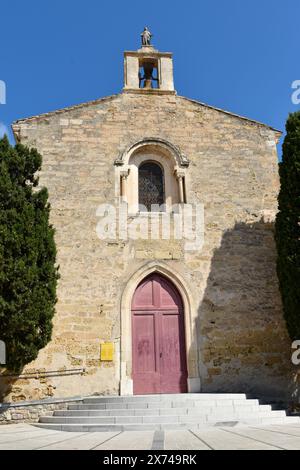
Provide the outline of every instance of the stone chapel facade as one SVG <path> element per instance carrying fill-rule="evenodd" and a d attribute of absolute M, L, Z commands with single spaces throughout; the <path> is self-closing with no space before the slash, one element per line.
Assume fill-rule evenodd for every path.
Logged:
<path fill-rule="evenodd" d="M 51 220 L 56 230 L 60 279 L 52 340 L 25 369 L 22 375 L 0 385 L 9 401 L 96 394 L 168 393 L 193 392 L 245 392 L 258 396 L 285 397 L 290 379 L 290 345 L 283 317 L 275 266 L 276 258 L 273 231 L 279 186 L 276 144 L 281 132 L 263 124 L 177 95 L 174 89 L 172 54 L 160 52 L 146 43 L 137 51 L 124 52 L 124 87 L 122 93 L 52 112 L 16 121 L 12 128 L 17 141 L 37 148 L 44 158 L 39 184 L 48 188 L 51 205 Z M 184 206 L 203 207 L 204 225 L 200 228 L 203 244 L 188 249 L 183 236 L 149 237 L 150 203 L 164 204 L 155 215 L 158 219 L 167 214 L 172 228 Z M 126 222 L 135 224 L 139 220 L 144 237 L 127 238 L 118 231 L 121 207 L 127 207 Z M 106 237 L 99 236 L 99 221 L 103 219 L 105 205 L 116 209 L 116 223 Z"/>

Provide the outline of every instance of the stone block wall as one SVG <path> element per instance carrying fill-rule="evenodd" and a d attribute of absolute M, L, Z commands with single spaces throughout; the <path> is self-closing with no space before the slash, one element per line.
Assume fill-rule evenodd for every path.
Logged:
<path fill-rule="evenodd" d="M 47 401 L 40 401 L 29 403 L 25 403 L 27 402 L 16 404 L 18 405 L 6 404 L 0 406 L 0 426 L 6 424 L 33 423 L 39 422 L 39 417 L 48 415 L 57 410 L 67 410 L 69 404 L 77 403 L 81 400 L 75 399 L 71 399 L 67 401 L 66 400 L 58 401 L 60 400 Z"/>
<path fill-rule="evenodd" d="M 7 400 L 43 398 L 49 392 L 56 397 L 65 397 L 77 394 L 119 394 L 121 368 L 127 366 L 120 362 L 121 306 L 122 294 L 132 275 L 149 262 L 162 263 L 181 277 L 189 287 L 194 307 L 191 313 L 191 327 L 197 338 L 193 377 L 199 376 L 202 392 L 247 392 L 259 395 L 280 396 L 285 395 L 291 383 L 290 345 L 283 318 L 275 266 L 276 256 L 273 234 L 273 223 L 277 208 L 276 200 L 279 187 L 276 146 L 277 132 L 267 127 L 175 95 L 135 94 L 124 93 L 97 101 L 17 122 L 13 129 L 23 144 L 36 147 L 44 157 L 39 184 L 47 186 L 52 207 L 51 220 L 55 227 L 61 278 L 58 289 L 58 301 L 52 341 L 41 351 L 37 360 L 25 369 L 47 370 L 80 366 L 86 369 L 86 373 L 70 378 L 47 378 L 43 387 L 29 380 L 18 380 L 0 387 Z M 191 162 L 186 174 L 187 201 L 194 204 L 203 202 L 205 213 L 205 237 L 203 249 L 198 252 L 184 251 L 182 240 L 100 240 L 96 233 L 98 204 L 106 203 L 115 204 L 117 199 L 114 160 L 133 143 L 146 137 L 163 138 L 177 146 Z M 113 362 L 100 362 L 100 344 L 104 341 L 113 341 L 115 353 Z"/>

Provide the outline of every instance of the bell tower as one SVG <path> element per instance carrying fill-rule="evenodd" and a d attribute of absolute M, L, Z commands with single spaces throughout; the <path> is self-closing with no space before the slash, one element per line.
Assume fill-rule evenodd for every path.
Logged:
<path fill-rule="evenodd" d="M 141 93 L 168 94 L 175 94 L 173 76 L 173 64 L 172 53 L 168 52 L 160 52 L 151 45 L 151 41 L 152 35 L 146 26 L 141 34 L 142 47 L 136 51 L 124 51 L 124 92 Z"/>

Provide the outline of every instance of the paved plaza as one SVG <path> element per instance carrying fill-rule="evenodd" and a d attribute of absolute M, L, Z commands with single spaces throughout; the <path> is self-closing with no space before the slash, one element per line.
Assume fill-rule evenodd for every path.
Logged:
<path fill-rule="evenodd" d="M 300 450 L 300 424 L 285 425 L 203 427 L 203 429 L 152 431 L 134 432 L 90 432 L 82 433 L 55 431 L 40 428 L 27 424 L 19 424 L 15 425 L 0 425 L 0 450 L 138 450 Z"/>

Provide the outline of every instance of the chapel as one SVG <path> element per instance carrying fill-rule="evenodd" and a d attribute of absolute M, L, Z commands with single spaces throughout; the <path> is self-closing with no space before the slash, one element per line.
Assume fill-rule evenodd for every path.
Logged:
<path fill-rule="evenodd" d="M 284 321 L 276 271 L 276 253 L 274 239 L 274 224 L 279 187 L 277 145 L 281 132 L 267 125 L 180 95 L 175 88 L 172 52 L 160 52 L 152 43 L 150 31 L 145 27 L 138 50 L 124 52 L 124 85 L 121 93 L 15 121 L 12 126 L 16 141 L 37 149 L 44 159 L 38 185 L 47 187 L 51 206 L 51 222 L 54 226 L 60 276 L 52 340 L 25 369 L 20 377 L 0 384 L 11 401 L 98 394 L 125 395 L 202 392 L 245 393 L 267 397 L 285 396 L 290 373 L 290 345 Z"/>

